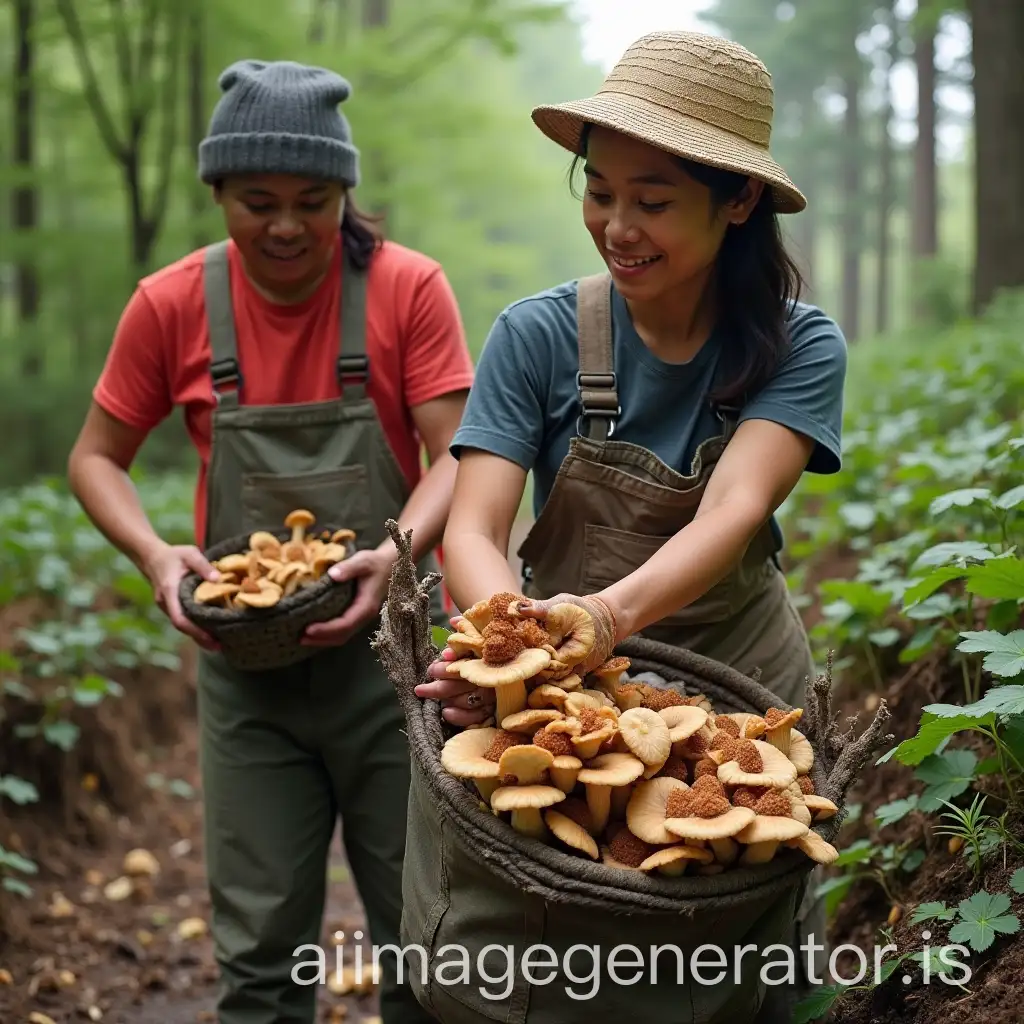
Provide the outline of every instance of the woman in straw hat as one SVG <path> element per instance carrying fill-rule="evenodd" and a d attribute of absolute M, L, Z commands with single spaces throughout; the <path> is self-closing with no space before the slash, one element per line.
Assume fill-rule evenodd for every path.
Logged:
<path fill-rule="evenodd" d="M 749 50 L 722 38 L 686 32 L 656 32 L 632 44 L 593 98 L 533 110 L 539 130 L 576 156 L 586 178 L 582 217 L 608 272 L 564 284 L 514 303 L 498 316 L 479 361 L 474 389 L 451 448 L 460 461 L 446 537 L 446 584 L 460 609 L 503 590 L 527 594 L 526 611 L 539 615 L 556 600 L 583 603 L 597 622 L 598 641 L 586 669 L 601 663 L 619 640 L 637 633 L 697 651 L 749 674 L 760 668 L 763 682 L 785 701 L 800 705 L 814 667 L 808 640 L 778 562 L 783 538 L 773 515 L 804 473 L 833 474 L 840 469 L 840 438 L 847 353 L 840 327 L 817 308 L 798 302 L 800 273 L 783 246 L 778 217 L 804 209 L 805 198 L 769 153 L 773 96 L 769 72 Z M 474 689 L 449 675 L 439 661 L 418 695 L 443 699 L 447 721 L 465 727 L 492 713 L 493 691 Z M 507 561 L 510 534 L 530 470 L 534 473 L 536 521 L 519 549 L 525 574 L 520 586 Z"/>

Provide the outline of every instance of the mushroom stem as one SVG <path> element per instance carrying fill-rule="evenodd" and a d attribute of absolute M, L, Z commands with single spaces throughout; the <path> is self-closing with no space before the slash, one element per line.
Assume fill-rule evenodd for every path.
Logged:
<path fill-rule="evenodd" d="M 527 706 L 527 692 L 524 680 L 500 685 L 496 689 L 496 721 L 501 722 L 508 716 L 525 710 Z"/>
<path fill-rule="evenodd" d="M 791 726 L 774 732 L 769 731 L 764 738 L 773 746 L 789 758 L 791 750 L 792 730 Z"/>
<path fill-rule="evenodd" d="M 514 829 L 521 833 L 537 839 L 543 839 L 546 834 L 546 827 L 539 809 L 535 808 L 522 808 L 511 811 L 511 824 Z"/>
<path fill-rule="evenodd" d="M 610 803 L 610 816 L 618 820 L 624 819 L 626 815 L 626 809 L 634 789 L 632 785 L 619 786 L 612 787 Z"/>
<path fill-rule="evenodd" d="M 772 860 L 779 844 L 779 840 L 766 840 L 748 844 L 739 859 L 743 865 L 752 865 L 766 863 Z"/>
<path fill-rule="evenodd" d="M 723 865 L 730 865 L 734 863 L 739 855 L 739 846 L 735 841 L 727 837 L 720 839 L 713 839 L 709 841 L 715 856 L 715 861 Z"/>
<path fill-rule="evenodd" d="M 483 800 L 489 805 L 491 797 L 496 789 L 499 788 L 501 780 L 496 778 L 478 778 L 474 779 L 475 784 Z"/>
<path fill-rule="evenodd" d="M 610 815 L 612 786 L 588 783 L 585 787 L 587 804 L 591 814 L 593 828 L 591 834 L 599 834 L 607 825 Z"/>
<path fill-rule="evenodd" d="M 552 782 L 556 787 L 566 794 L 570 794 L 575 787 L 580 768 L 561 768 L 553 766 L 549 770 L 549 775 Z"/>

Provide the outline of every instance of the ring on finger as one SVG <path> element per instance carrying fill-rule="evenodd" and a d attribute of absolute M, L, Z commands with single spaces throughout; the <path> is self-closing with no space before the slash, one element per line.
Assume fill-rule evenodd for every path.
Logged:
<path fill-rule="evenodd" d="M 467 695 L 466 700 L 467 706 L 476 707 L 483 703 L 483 697 L 477 692 L 472 692 Z"/>

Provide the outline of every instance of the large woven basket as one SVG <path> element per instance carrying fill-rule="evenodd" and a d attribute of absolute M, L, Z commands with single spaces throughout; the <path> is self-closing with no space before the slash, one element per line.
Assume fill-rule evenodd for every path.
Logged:
<path fill-rule="evenodd" d="M 202 579 L 196 574 L 189 574 L 180 582 L 179 595 L 184 615 L 218 642 L 224 657 L 235 668 L 248 671 L 265 671 L 294 665 L 313 655 L 319 649 L 301 644 L 307 626 L 341 616 L 353 602 L 356 588 L 354 581 L 336 582 L 325 573 L 319 580 L 282 599 L 271 608 L 236 610 L 196 603 L 194 594 Z M 250 532 L 227 539 L 205 551 L 204 556 L 211 562 L 248 550 Z M 284 543 L 291 538 L 291 530 L 283 529 L 267 531 Z M 317 532 L 324 530 L 334 532 L 340 527 L 318 523 Z M 346 545 L 348 558 L 355 551 L 355 544 Z"/>
<path fill-rule="evenodd" d="M 413 691 L 438 653 L 425 614 L 430 589 L 439 581 L 435 574 L 418 581 L 409 553 L 409 537 L 387 524 L 401 554 L 374 644 L 405 712 L 412 765 L 403 905 L 402 942 L 423 949 L 428 969 L 423 978 L 413 969 L 409 978 L 418 1000 L 446 1024 L 591 1024 L 596 1007 L 567 997 L 559 984 L 534 986 L 517 975 L 510 995 L 498 1004 L 481 996 L 476 979 L 441 983 L 435 970 L 450 949 L 543 943 L 561 956 L 580 943 L 609 949 L 623 942 L 645 949 L 670 941 L 689 951 L 715 940 L 728 948 L 749 943 L 762 950 L 796 937 L 798 908 L 817 867 L 801 850 L 780 848 L 770 862 L 705 876 L 687 874 L 671 878 L 639 871 L 626 871 L 568 853 L 518 832 L 486 808 L 472 783 L 450 776 L 441 763 L 441 753 L 452 728 L 442 719 L 439 701 L 416 698 Z M 689 1024 L 763 1024 L 786 1020 L 793 993 L 789 988 L 767 987 L 756 963 L 743 965 L 743 978 L 706 987 L 692 982 L 602 989 L 599 1016 Z M 763 713 L 773 706 L 787 711 L 791 707 L 761 682 L 704 656 L 646 639 L 630 638 L 616 650 L 631 659 L 631 673 L 653 672 L 670 688 L 687 695 L 703 693 L 719 712 Z M 835 730 L 827 674 L 809 682 L 802 730 L 816 752 L 811 775 L 816 793 L 834 800 L 840 813 L 812 827 L 820 837 L 831 843 L 844 823 L 846 790 L 880 743 L 888 713 L 883 704 L 859 739 Z"/>

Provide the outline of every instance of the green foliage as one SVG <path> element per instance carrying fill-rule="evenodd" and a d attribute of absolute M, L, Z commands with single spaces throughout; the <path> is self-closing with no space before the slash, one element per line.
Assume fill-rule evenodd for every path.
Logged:
<path fill-rule="evenodd" d="M 149 586 L 133 566 L 99 535 L 62 484 L 47 480 L 15 491 L 0 492 L 0 609 L 31 600 L 35 606 L 32 624 L 14 631 L 15 648 L 0 652 L 0 724 L 10 729 L 14 742 L 41 742 L 55 748 L 59 756 L 74 749 L 81 731 L 74 716 L 91 713 L 106 700 L 120 698 L 123 688 L 111 676 L 122 670 L 151 666 L 174 671 L 180 667 L 180 636 L 154 604 Z M 150 481 L 140 476 L 137 481 L 142 500 L 159 533 L 175 544 L 190 540 L 192 526 L 190 481 L 176 476 Z M 5 891 L 25 897 L 32 892 L 22 876 L 35 873 L 34 861 L 0 847 L 0 877 Z M 4 799 L 21 807 L 38 802 L 40 795 L 34 783 L 12 774 L 0 774 L 0 814 Z M 181 780 L 171 780 L 168 789 L 186 797 Z"/>

